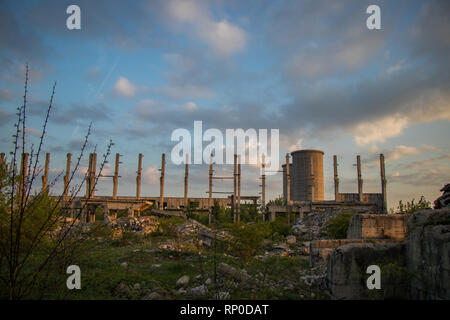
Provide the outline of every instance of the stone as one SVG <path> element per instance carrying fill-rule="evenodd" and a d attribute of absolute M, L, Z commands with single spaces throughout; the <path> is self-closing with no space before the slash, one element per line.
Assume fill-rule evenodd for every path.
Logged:
<path fill-rule="evenodd" d="M 149 294 L 142 298 L 142 300 L 162 300 L 163 298 L 160 294 L 156 292 L 153 292 Z"/>
<path fill-rule="evenodd" d="M 230 298 L 230 293 L 225 291 L 220 291 L 218 292 L 213 295 L 213 299 L 216 300 L 226 300 Z"/>
<path fill-rule="evenodd" d="M 403 277 L 405 274 L 402 269 L 405 264 L 405 253 L 406 249 L 404 243 L 353 243 L 341 246 L 332 251 L 328 257 L 326 282 L 327 280 L 332 299 L 351 299 L 355 300 L 366 299 L 388 299 L 401 298 L 405 299 L 407 295 L 407 289 Z M 381 278 L 382 288 L 379 290 L 368 290 L 365 280 L 370 276 L 366 272 L 368 265 L 378 265 L 382 271 L 386 267 L 391 268 L 391 272 L 381 272 Z"/>
<path fill-rule="evenodd" d="M 205 285 L 201 285 L 190 289 L 189 294 L 194 297 L 203 296 L 207 294 L 207 289 Z"/>
<path fill-rule="evenodd" d="M 406 244 L 407 264 L 408 272 L 419 276 L 412 277 L 410 285 L 410 299 L 450 300 L 450 208 L 445 209 L 431 210 L 424 210 L 414 213 L 409 220 L 408 225 L 409 236 Z"/>
<path fill-rule="evenodd" d="M 122 262 L 121 265 L 121 267 L 126 268 L 128 267 L 128 263 L 126 262 Z"/>
<path fill-rule="evenodd" d="M 187 275 L 185 275 L 181 277 L 177 280 L 176 285 L 178 286 L 182 286 L 188 284 L 190 280 L 190 277 Z"/>
<path fill-rule="evenodd" d="M 140 283 L 137 283 L 133 285 L 133 289 L 136 290 L 140 290 L 141 288 L 141 287 Z"/>
<path fill-rule="evenodd" d="M 161 266 L 161 264 L 152 264 L 152 267 L 155 268 L 160 268 Z"/>
<path fill-rule="evenodd" d="M 129 287 L 125 283 L 121 282 L 117 288 L 115 289 L 115 293 L 119 296 L 124 296 L 128 295 L 129 291 Z"/>
<path fill-rule="evenodd" d="M 294 235 L 290 235 L 286 237 L 286 242 L 291 245 L 297 244 L 296 243 L 296 237 Z"/>
<path fill-rule="evenodd" d="M 205 285 L 210 285 L 212 282 L 211 278 L 209 278 L 205 281 Z"/>

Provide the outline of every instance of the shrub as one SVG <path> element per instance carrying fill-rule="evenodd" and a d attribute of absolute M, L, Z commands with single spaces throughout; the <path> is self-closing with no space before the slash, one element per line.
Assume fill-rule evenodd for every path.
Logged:
<path fill-rule="evenodd" d="M 257 253 L 258 249 L 260 249 L 265 238 L 271 234 L 271 230 L 269 225 L 265 223 L 247 225 L 249 224 L 236 224 L 232 231 L 234 238 L 231 244 L 231 249 L 233 253 L 245 262 L 246 262 Z"/>
<path fill-rule="evenodd" d="M 390 212 L 392 214 L 411 214 L 417 211 L 425 209 L 431 209 L 431 204 L 430 202 L 426 200 L 424 196 L 421 196 L 419 202 L 415 203 L 415 198 L 414 200 L 413 198 L 411 202 L 408 201 L 405 206 L 401 200 L 400 199 L 399 204 L 395 210 L 391 207 Z"/>
<path fill-rule="evenodd" d="M 351 218 L 354 214 L 352 213 L 346 212 L 342 212 L 342 213 L 334 218 L 328 220 L 324 228 L 327 235 L 334 239 L 345 239 L 347 236 L 347 232 Z"/>

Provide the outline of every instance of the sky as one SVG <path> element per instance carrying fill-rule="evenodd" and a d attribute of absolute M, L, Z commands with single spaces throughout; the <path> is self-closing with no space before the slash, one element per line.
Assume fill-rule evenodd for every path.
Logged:
<path fill-rule="evenodd" d="M 319 149 L 324 151 L 325 199 L 334 199 L 332 155 L 338 156 L 341 192 L 357 192 L 356 156 L 361 155 L 364 192 L 381 192 L 378 157 L 381 152 L 386 156 L 387 191 L 388 207 L 395 207 L 399 200 L 419 199 L 422 194 L 431 202 L 440 195 L 439 189 L 450 180 L 450 1 L 305 0 L 281 1 L 231 0 L 77 1 L 51 0 L 47 1 L 3 1 L 0 10 L 0 151 L 8 153 L 13 149 L 12 140 L 17 106 L 22 106 L 26 63 L 30 67 L 27 110 L 27 150 L 38 143 L 53 84 L 57 84 L 43 151 L 51 153 L 50 180 L 64 170 L 66 153 L 71 152 L 76 158 L 91 121 L 92 133 L 74 183 L 79 183 L 87 164 L 88 153 L 96 148 L 99 160 L 111 138 L 114 144 L 103 174 L 112 175 L 115 153 L 121 153 L 119 195 L 134 195 L 138 154 L 144 154 L 142 196 L 159 196 L 159 171 L 162 152 L 167 154 L 165 196 L 183 196 L 184 166 L 172 164 L 170 154 L 176 142 L 171 141 L 171 133 L 179 127 L 193 132 L 194 120 L 202 120 L 204 129 L 280 129 L 280 159 L 288 152 L 301 149 Z M 208 189 L 208 165 L 190 165 L 190 196 L 205 196 Z M 255 166 L 242 165 L 242 195 L 258 195 L 260 191 L 259 169 Z M 68 5 L 77 4 L 81 10 L 81 30 L 69 30 L 66 25 Z M 381 10 L 381 30 L 369 30 L 366 25 L 368 5 L 377 4 Z M 267 177 L 267 200 L 282 194 L 282 174 Z M 97 187 L 97 194 L 112 195 L 112 178 L 103 177 Z M 231 174 L 233 165 L 216 165 L 216 174 Z M 214 191 L 231 191 L 230 182 L 215 182 Z M 50 191 L 56 195 L 62 191 L 62 183 L 59 178 Z"/>

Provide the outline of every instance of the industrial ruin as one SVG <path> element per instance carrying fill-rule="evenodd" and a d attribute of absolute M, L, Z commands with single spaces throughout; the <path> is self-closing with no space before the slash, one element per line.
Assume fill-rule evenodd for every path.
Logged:
<path fill-rule="evenodd" d="M 359 154 L 357 157 L 357 169 L 358 193 L 339 193 L 339 184 L 337 156 L 333 155 L 335 201 L 324 200 L 323 150 L 298 150 L 286 155 L 286 163 L 282 166 L 283 180 L 283 195 L 287 205 L 281 206 L 268 206 L 267 210 L 269 211 L 271 220 L 274 220 L 277 214 L 295 213 L 301 217 L 313 211 L 322 211 L 331 212 L 336 210 L 345 209 L 355 212 L 364 213 L 377 213 L 382 214 L 387 213 L 385 168 L 384 155 L 380 153 L 380 163 L 381 193 L 363 193 L 363 181 L 361 173 L 361 162 Z"/>
<path fill-rule="evenodd" d="M 261 165 L 261 191 L 260 196 L 248 195 L 241 195 L 241 167 L 240 156 L 234 154 L 234 167 L 233 174 L 228 176 L 218 176 L 214 174 L 212 154 L 210 158 L 208 181 L 208 197 L 194 198 L 189 196 L 189 166 L 188 155 L 186 155 L 183 197 L 164 197 L 165 169 L 165 153 L 162 154 L 160 172 L 160 196 L 141 196 L 142 154 L 138 155 L 136 183 L 136 196 L 118 196 L 120 154 L 116 153 L 115 158 L 114 175 L 110 176 L 96 174 L 97 162 L 97 154 L 92 152 L 89 156 L 88 170 L 85 179 L 86 194 L 69 199 L 69 185 L 72 157 L 71 152 L 67 154 L 62 207 L 69 211 L 70 216 L 74 217 L 81 213 L 82 220 L 89 222 L 95 221 L 94 213 L 97 207 L 102 208 L 104 214 L 115 216 L 118 211 L 127 210 L 130 216 L 139 215 L 141 211 L 153 207 L 162 214 L 173 215 L 183 215 L 187 208 L 195 205 L 197 211 L 209 212 L 209 219 L 211 223 L 211 210 L 214 204 L 232 209 L 235 223 L 240 221 L 240 206 L 243 201 L 252 203 L 256 206 L 259 200 L 262 219 L 266 220 L 266 213 L 270 221 L 274 221 L 277 214 L 282 214 L 295 213 L 296 219 L 314 211 L 321 211 L 330 212 L 343 209 L 361 213 L 387 213 L 386 196 L 386 185 L 384 156 L 380 153 L 381 193 L 364 193 L 360 156 L 357 156 L 357 165 L 358 193 L 339 193 L 338 165 L 336 155 L 333 156 L 334 168 L 334 178 L 335 200 L 324 200 L 323 150 L 298 150 L 286 155 L 286 162 L 282 166 L 283 182 L 283 194 L 285 201 L 285 205 L 266 205 L 266 175 L 264 158 Z M 108 177 L 113 179 L 113 192 L 111 196 L 95 195 L 95 186 L 99 177 Z M 213 181 L 223 181 L 233 179 L 233 192 L 222 192 L 213 190 Z M 48 178 L 50 158 L 51 154 L 47 153 L 42 178 L 42 190 L 48 188 Z M 25 153 L 21 159 L 21 175 L 27 175 L 27 166 L 29 154 Z M 213 194 L 228 194 L 227 197 L 213 197 Z M 2 152 L 2 162 L 5 156 Z"/>

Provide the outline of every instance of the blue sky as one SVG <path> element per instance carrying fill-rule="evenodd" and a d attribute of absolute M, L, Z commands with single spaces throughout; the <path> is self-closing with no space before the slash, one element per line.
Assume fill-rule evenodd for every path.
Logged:
<path fill-rule="evenodd" d="M 138 153 L 144 153 L 144 174 L 143 195 L 158 195 L 160 158 L 163 151 L 169 156 L 174 143 L 170 141 L 171 132 L 178 127 L 193 130 L 193 120 L 202 120 L 204 128 L 280 129 L 280 159 L 286 152 L 304 148 L 318 148 L 324 151 L 325 189 L 327 199 L 333 198 L 332 155 L 338 155 L 342 192 L 356 192 L 356 154 L 362 157 L 365 192 L 380 192 L 380 182 L 377 161 L 379 153 L 385 153 L 388 184 L 388 202 L 391 207 L 401 199 L 407 200 L 425 195 L 430 201 L 436 199 L 443 184 L 450 182 L 450 58 L 450 5 L 448 1 L 232 1 L 55 1 L 5 1 L 0 9 L 0 151 L 11 151 L 15 108 L 21 104 L 25 63 L 30 64 L 29 109 L 28 125 L 30 141 L 37 139 L 53 83 L 57 81 L 54 105 L 44 149 L 51 153 L 52 176 L 64 169 L 66 152 L 77 153 L 89 123 L 93 122 L 90 150 L 96 145 L 100 155 L 111 138 L 115 144 L 111 153 L 123 153 L 119 194 L 133 196 Z M 190 196 L 203 196 L 207 190 L 207 166 L 194 164 L 191 168 Z M 183 167 L 173 165 L 168 160 L 166 186 L 167 196 L 182 196 Z M 258 169 L 244 165 L 243 195 L 256 195 L 259 191 Z M 68 30 L 66 9 L 71 3 L 81 7 L 81 30 Z M 381 7 L 381 30 L 368 30 L 366 9 L 372 3 Z M 268 178 L 268 199 L 281 194 L 281 175 Z M 104 178 L 98 186 L 98 194 L 112 194 L 112 180 Z M 217 168 L 218 172 L 229 172 L 232 166 L 224 165 Z M 231 190 L 225 183 L 216 185 L 216 190 Z M 57 194 L 60 183 L 52 190 Z M 81 166 L 88 166 L 85 158 Z"/>

